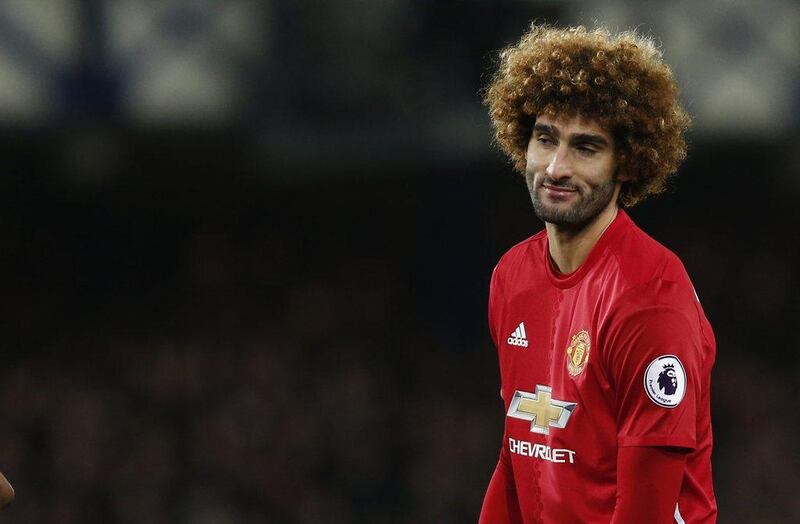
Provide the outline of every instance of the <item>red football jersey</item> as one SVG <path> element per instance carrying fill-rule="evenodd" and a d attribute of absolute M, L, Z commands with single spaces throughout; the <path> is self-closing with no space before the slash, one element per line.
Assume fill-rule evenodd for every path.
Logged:
<path fill-rule="evenodd" d="M 501 376 L 501 393 L 506 413 L 503 445 L 496 475 L 504 490 L 503 510 L 491 513 L 505 517 L 487 517 L 488 496 L 484 508 L 484 518 L 532 523 L 609 523 L 615 510 L 617 450 L 625 446 L 663 446 L 687 449 L 685 473 L 674 517 L 677 523 L 715 523 L 717 512 L 711 473 L 710 375 L 715 356 L 714 335 L 681 262 L 675 255 L 645 234 L 621 210 L 580 267 L 568 275 L 557 273 L 550 260 L 545 230 L 512 248 L 502 257 L 492 276 L 489 305 L 490 330 L 498 352 Z"/>

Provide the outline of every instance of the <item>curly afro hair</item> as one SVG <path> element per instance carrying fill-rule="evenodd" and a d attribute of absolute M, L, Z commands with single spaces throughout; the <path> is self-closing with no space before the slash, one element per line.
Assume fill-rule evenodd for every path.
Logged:
<path fill-rule="evenodd" d="M 517 44 L 504 49 L 500 54 L 499 66 L 484 94 L 484 103 L 488 106 L 497 144 L 509 156 L 517 171 L 524 174 L 526 150 L 537 115 L 579 116 L 595 120 L 614 136 L 619 168 L 631 179 L 623 183 L 619 199 L 621 205 L 628 207 L 664 190 L 667 179 L 674 174 L 686 154 L 685 132 L 692 122 L 678 102 L 678 89 L 670 68 L 662 62 L 662 55 L 652 40 L 630 31 L 613 35 L 603 27 L 588 31 L 583 27 L 562 29 L 534 23 Z"/>

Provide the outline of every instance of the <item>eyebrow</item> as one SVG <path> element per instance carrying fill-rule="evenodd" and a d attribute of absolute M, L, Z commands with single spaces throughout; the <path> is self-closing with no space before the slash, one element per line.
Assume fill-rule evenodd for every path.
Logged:
<path fill-rule="evenodd" d="M 609 141 L 601 135 L 588 133 L 580 133 L 569 136 L 570 141 L 574 143 L 590 143 L 599 146 L 610 146 Z M 559 130 L 555 127 L 551 125 L 538 123 L 534 125 L 533 131 L 549 134 L 557 138 L 560 136 Z"/>

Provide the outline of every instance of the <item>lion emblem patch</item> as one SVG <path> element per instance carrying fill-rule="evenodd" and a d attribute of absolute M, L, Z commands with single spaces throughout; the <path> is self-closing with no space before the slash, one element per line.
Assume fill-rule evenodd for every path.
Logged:
<path fill-rule="evenodd" d="M 583 372 L 588 361 L 591 347 L 590 334 L 586 330 L 582 330 L 574 335 L 567 350 L 567 368 L 570 375 L 574 377 Z"/>
<path fill-rule="evenodd" d="M 684 397 L 687 387 L 687 375 L 682 363 L 676 355 L 662 355 L 651 362 L 645 371 L 644 380 L 645 391 L 652 401 L 662 407 L 673 408 L 679 405 Z"/>

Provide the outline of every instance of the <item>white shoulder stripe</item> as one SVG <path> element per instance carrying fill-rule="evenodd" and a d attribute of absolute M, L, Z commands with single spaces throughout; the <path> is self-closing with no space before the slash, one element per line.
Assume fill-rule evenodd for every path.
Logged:
<path fill-rule="evenodd" d="M 679 504 L 676 504 L 674 516 L 676 523 L 677 524 L 685 524 L 685 522 L 681 515 L 678 505 Z"/>

